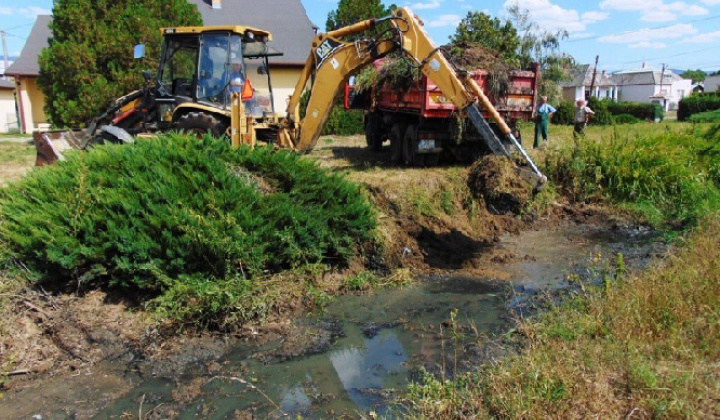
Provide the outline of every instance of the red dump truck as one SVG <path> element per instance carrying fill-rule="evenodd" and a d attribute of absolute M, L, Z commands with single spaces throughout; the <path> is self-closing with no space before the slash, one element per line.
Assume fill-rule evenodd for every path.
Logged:
<path fill-rule="evenodd" d="M 436 164 L 443 153 L 461 161 L 472 161 L 489 152 L 486 145 L 478 131 L 428 77 L 424 75 L 407 89 L 390 88 L 386 84 L 356 94 L 352 82 L 347 85 L 345 91 L 345 109 L 365 109 L 365 131 L 368 147 L 376 151 L 381 150 L 383 143 L 389 141 L 393 161 L 419 166 Z M 534 117 L 540 66 L 535 65 L 530 70 L 513 70 L 508 73 L 507 86 L 500 95 L 491 88 L 492 78 L 487 70 L 471 70 L 472 77 L 490 100 L 499 114 L 514 131 L 517 121 L 531 121 Z M 486 121 L 492 121 L 486 110 L 481 108 Z M 375 62 L 376 70 L 382 66 L 382 59 Z M 489 123 L 496 133 L 494 123 Z M 519 132 L 514 135 L 519 140 Z"/>

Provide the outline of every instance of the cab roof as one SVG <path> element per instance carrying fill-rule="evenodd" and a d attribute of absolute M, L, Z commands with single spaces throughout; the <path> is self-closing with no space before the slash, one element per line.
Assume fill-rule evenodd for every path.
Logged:
<path fill-rule="evenodd" d="M 215 26 L 202 26 L 180 27 L 175 27 L 161 28 L 161 32 L 164 34 L 176 34 L 201 33 L 219 31 L 229 31 L 241 35 L 249 31 L 250 32 L 257 36 L 267 36 L 267 41 L 272 41 L 272 34 L 268 31 L 248 26 L 234 25 L 219 25 Z"/>

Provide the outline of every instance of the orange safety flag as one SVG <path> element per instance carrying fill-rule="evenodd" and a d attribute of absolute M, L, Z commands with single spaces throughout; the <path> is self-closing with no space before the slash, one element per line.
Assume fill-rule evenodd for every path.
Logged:
<path fill-rule="evenodd" d="M 253 99 L 254 95 L 254 91 L 249 79 L 250 78 L 246 78 L 244 82 L 241 94 L 241 100 L 246 101 Z"/>

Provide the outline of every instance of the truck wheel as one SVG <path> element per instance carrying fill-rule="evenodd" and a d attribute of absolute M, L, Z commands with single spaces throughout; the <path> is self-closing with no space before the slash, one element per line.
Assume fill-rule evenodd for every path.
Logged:
<path fill-rule="evenodd" d="M 403 146 L 403 161 L 408 165 L 421 167 L 425 165 L 425 155 L 423 154 L 417 153 L 417 125 L 411 124 L 406 129 L 402 144 Z"/>
<path fill-rule="evenodd" d="M 374 114 L 369 114 L 367 122 L 365 125 L 365 133 L 367 145 L 371 150 L 376 152 L 381 150 L 383 141 L 382 125 L 381 116 Z"/>
<path fill-rule="evenodd" d="M 222 137 L 225 133 L 227 126 L 213 115 L 202 112 L 190 112 L 183 115 L 175 122 L 174 127 L 178 130 L 197 136 L 199 138 L 203 137 L 206 133 L 211 135 L 216 138 Z"/>
<path fill-rule="evenodd" d="M 390 131 L 390 135 L 391 161 L 394 163 L 399 163 L 403 158 L 403 140 L 405 133 L 406 129 L 404 124 L 395 122 L 392 127 Z"/>

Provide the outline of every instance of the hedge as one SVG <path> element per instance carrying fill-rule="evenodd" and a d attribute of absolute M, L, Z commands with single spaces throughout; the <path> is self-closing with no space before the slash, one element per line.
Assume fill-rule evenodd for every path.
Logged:
<path fill-rule="evenodd" d="M 682 99 L 679 104 L 677 116 L 679 121 L 686 121 L 694 114 L 720 109 L 720 97 L 713 93 L 709 94 L 705 94 L 693 95 Z"/>

